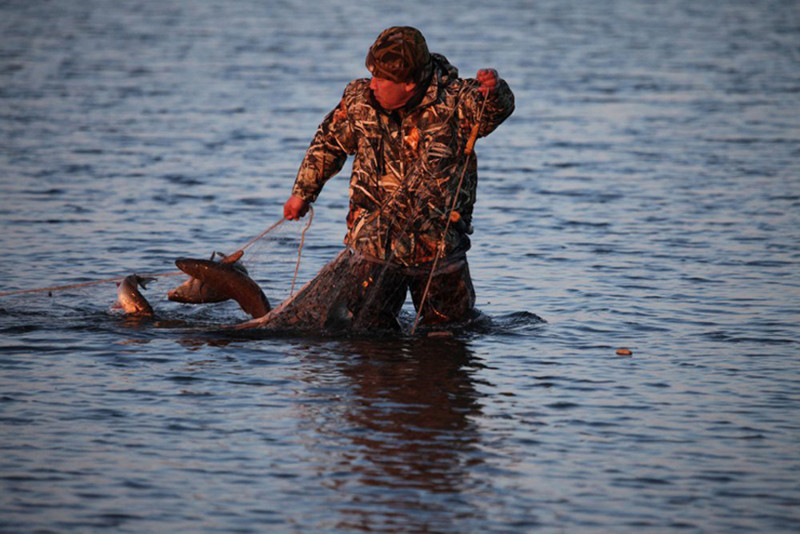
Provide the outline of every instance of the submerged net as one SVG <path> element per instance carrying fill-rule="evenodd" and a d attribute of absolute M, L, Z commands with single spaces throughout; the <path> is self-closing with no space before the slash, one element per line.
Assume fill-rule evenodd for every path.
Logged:
<path fill-rule="evenodd" d="M 429 287 L 429 269 L 423 268 L 415 269 L 401 268 L 388 262 L 377 261 L 346 248 L 340 253 L 294 295 L 263 316 L 238 326 L 239 329 L 261 329 L 285 331 L 308 331 L 328 333 L 370 331 L 387 331 L 398 332 L 403 329 L 398 319 L 409 289 L 415 306 L 422 311 L 423 323 L 449 322 L 451 317 L 469 320 L 475 297 L 465 259 L 461 257 L 445 262 L 434 272 L 434 289 L 426 301 L 423 294 Z"/>
<path fill-rule="evenodd" d="M 393 284 L 387 277 L 386 270 L 381 266 L 362 261 L 349 250 L 343 250 L 314 277 L 295 294 L 263 317 L 244 324 L 239 328 L 258 328 L 275 330 L 327 331 L 374 329 L 400 329 L 395 316 L 405 300 L 406 287 L 401 283 Z M 376 299 L 375 292 L 379 286 L 388 289 L 386 298 Z M 360 310 L 355 315 L 352 310 Z"/>

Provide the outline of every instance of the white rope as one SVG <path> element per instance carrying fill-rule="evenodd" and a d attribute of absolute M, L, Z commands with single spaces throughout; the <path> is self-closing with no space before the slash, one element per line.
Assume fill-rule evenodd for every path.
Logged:
<path fill-rule="evenodd" d="M 298 249 L 297 260 L 294 275 L 292 282 L 290 293 L 290 298 L 294 292 L 295 283 L 298 275 L 300 265 L 302 249 L 303 249 L 306 231 L 310 228 L 313 220 L 313 206 L 309 205 L 309 218 L 307 223 L 303 230 L 302 230 L 300 243 Z"/>

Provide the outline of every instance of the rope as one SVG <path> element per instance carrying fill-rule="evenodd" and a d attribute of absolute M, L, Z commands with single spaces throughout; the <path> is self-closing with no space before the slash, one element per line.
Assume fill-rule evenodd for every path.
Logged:
<path fill-rule="evenodd" d="M 48 292 L 71 289 L 125 280 L 126 276 L 105 279 L 81 283 L 67 285 L 12 291 L 0 292 L 0 297 L 39 292 Z M 181 271 L 172 271 L 174 272 L 149 274 L 141 274 L 142 277 L 150 277 L 154 278 L 170 276 L 174 276 L 186 274 Z"/>
<path fill-rule="evenodd" d="M 309 217 L 308 221 L 301 234 L 300 245 L 299 243 L 298 251 L 297 260 L 291 287 L 290 294 L 290 298 L 294 292 L 295 283 L 297 278 L 300 265 L 301 255 L 304 244 L 305 236 L 306 232 L 310 227 L 313 220 L 313 215 L 314 213 L 313 206 L 309 205 Z"/>
<path fill-rule="evenodd" d="M 427 298 L 432 280 L 437 266 L 445 247 L 445 242 L 452 218 L 461 189 L 463 181 L 469 162 L 468 157 L 464 164 L 451 205 L 447 213 L 447 217 L 445 227 L 435 255 L 422 297 L 419 304 L 412 329 L 410 335 L 414 335 L 421 315 L 424 304 Z M 464 149 L 465 155 L 469 156 L 473 151 L 478 134 L 483 114 L 488 98 L 485 98 Z"/>
<path fill-rule="evenodd" d="M 243 252 L 248 248 L 278 227 L 281 224 L 286 221 L 285 217 L 279 220 L 257 236 L 253 238 L 246 244 L 238 250 L 231 255 L 234 255 Z"/>
<path fill-rule="evenodd" d="M 427 157 L 430 152 L 432 144 L 428 144 L 425 148 L 425 157 L 420 156 L 412 163 L 412 167 L 407 171 L 406 175 L 413 175 L 412 179 L 402 182 L 381 204 L 378 208 L 367 220 L 369 223 L 377 217 L 388 216 L 389 218 L 387 226 L 390 232 L 397 219 L 397 215 L 386 209 L 393 207 L 392 206 L 393 201 L 400 196 L 400 192 L 412 191 L 422 179 L 424 175 L 416 170 Z M 378 276 L 373 283 L 373 288 L 378 288 L 395 254 L 395 250 L 391 250 L 389 256 L 384 259 L 384 266 Z M 357 313 L 352 323 L 357 325 L 361 318 L 361 312 L 369 309 L 374 299 L 375 291 L 371 291 L 364 304 Z M 455 106 L 450 112 L 447 118 L 444 122 L 449 124 L 458 109 Z M 405 233 L 413 222 L 413 218 L 408 218 L 401 231 Z M 466 85 L 460 89 L 456 99 L 460 101 L 462 96 L 467 89 Z"/>
<path fill-rule="evenodd" d="M 39 292 L 50 292 L 84 287 L 112 282 L 116 282 L 124 280 L 126 276 L 117 277 L 81 283 L 67 285 L 21 290 L 0 292 L 0 297 Z M 246 244 L 233 254 L 242 253 L 256 242 L 272 231 L 287 219 L 282 218 Z M 171 271 L 171 272 L 148 274 L 144 274 L 140 275 L 156 278 L 160 277 L 175 276 L 186 274 L 181 271 Z M 299 265 L 299 252 L 298 254 L 298 267 Z M 304 229 L 303 235 L 306 233 Z"/>
<path fill-rule="evenodd" d="M 380 206 L 369 216 L 365 222 L 368 223 L 376 218 L 386 215 L 391 216 L 388 226 L 390 229 L 398 218 L 386 209 L 391 208 L 394 200 L 400 197 L 401 192 L 413 191 L 413 188 L 424 178 L 425 174 L 416 171 L 416 168 L 421 166 L 423 161 L 427 158 L 430 152 L 432 144 L 430 142 L 425 148 L 425 153 L 424 157 L 421 155 L 413 161 L 411 168 L 404 173 L 407 175 L 412 175 L 412 179 L 404 181 L 390 193 L 388 197 L 382 201 Z M 453 107 L 444 123 L 449 123 L 457 111 L 457 107 Z M 468 86 L 463 86 L 456 97 L 459 101 Z M 410 218 L 403 229 L 404 233 L 412 222 Z M 440 166 L 444 165 L 443 161 Z M 385 260 L 390 262 L 390 259 Z"/>

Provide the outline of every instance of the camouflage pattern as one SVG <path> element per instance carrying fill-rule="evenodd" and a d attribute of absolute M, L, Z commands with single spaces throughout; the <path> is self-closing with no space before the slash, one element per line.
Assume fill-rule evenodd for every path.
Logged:
<path fill-rule="evenodd" d="M 367 257 L 406 266 L 419 266 L 431 262 L 436 254 L 462 170 L 466 168 L 462 185 L 444 244 L 444 257 L 463 254 L 470 246 L 471 223 L 477 185 L 477 163 L 475 153 L 465 154 L 464 147 L 484 104 L 477 79 L 459 79 L 457 70 L 443 55 L 431 54 L 432 73 L 427 88 L 399 110 L 387 113 L 375 100 L 369 87 L 370 79 L 356 79 L 348 85 L 339 104 L 321 123 L 300 167 L 292 193 L 309 202 L 315 201 L 325 182 L 340 171 L 348 156 L 355 155 L 350 183 L 350 204 L 344 243 Z M 486 99 L 478 133 L 479 137 L 488 135 L 514 111 L 514 97 L 506 82 L 499 78 L 495 89 Z"/>
<path fill-rule="evenodd" d="M 431 57 L 424 37 L 417 29 L 410 27 L 392 27 L 382 32 L 371 47 L 366 58 L 366 67 L 373 75 L 399 83 L 406 82 L 417 82 L 428 79 L 432 66 Z"/>

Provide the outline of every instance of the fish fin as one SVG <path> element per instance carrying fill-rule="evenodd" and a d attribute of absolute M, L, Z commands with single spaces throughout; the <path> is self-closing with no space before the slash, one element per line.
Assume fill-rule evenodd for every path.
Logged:
<path fill-rule="evenodd" d="M 223 258 L 221 262 L 226 264 L 230 264 L 234 263 L 238 261 L 243 257 L 244 251 L 240 249 L 229 256 L 221 255 Z"/>
<path fill-rule="evenodd" d="M 137 277 L 138 284 L 144 289 L 147 289 L 146 285 L 158 279 L 154 277 Z"/>

